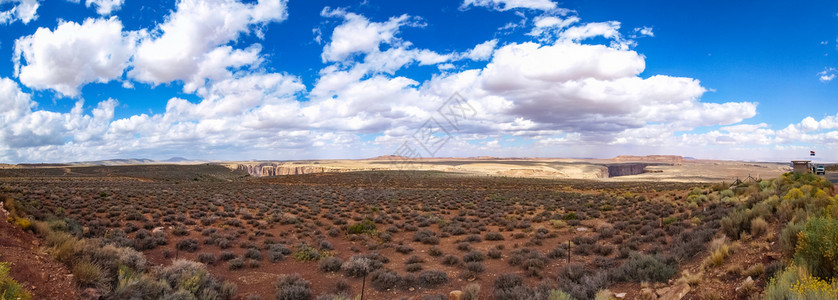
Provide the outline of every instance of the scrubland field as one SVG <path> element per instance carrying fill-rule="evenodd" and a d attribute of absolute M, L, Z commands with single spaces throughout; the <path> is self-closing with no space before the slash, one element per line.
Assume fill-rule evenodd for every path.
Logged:
<path fill-rule="evenodd" d="M 0 170 L 7 229 L 21 237 L 0 240 L 0 284 L 23 298 L 48 299 L 59 293 L 64 299 L 357 299 L 363 294 L 364 299 L 447 299 L 453 290 L 462 299 L 654 299 L 767 299 L 836 297 L 838 286 L 831 280 L 837 273 L 838 208 L 831 183 L 814 175 L 786 174 L 774 179 L 737 184 L 714 182 L 701 183 L 608 181 L 477 176 L 429 171 L 329 173 L 256 178 L 218 165 L 146 165 L 142 166 L 26 168 Z M 58 270 L 46 277 L 27 269 L 27 260 L 33 256 L 56 263 Z M 65 294 L 45 287 L 54 284 L 53 276 L 71 280 Z M 1 251 L 13 246 L 30 252 Z"/>

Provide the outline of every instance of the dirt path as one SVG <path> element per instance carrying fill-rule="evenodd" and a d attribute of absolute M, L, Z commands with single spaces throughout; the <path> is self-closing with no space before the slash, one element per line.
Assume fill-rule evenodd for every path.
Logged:
<path fill-rule="evenodd" d="M 39 247 L 40 243 L 34 235 L 23 231 L 6 222 L 7 212 L 0 207 L 0 261 L 11 263 L 11 276 L 23 286 L 32 293 L 32 299 L 80 299 L 79 292 L 73 282 L 71 274 L 64 265 L 56 261 L 47 253 Z"/>

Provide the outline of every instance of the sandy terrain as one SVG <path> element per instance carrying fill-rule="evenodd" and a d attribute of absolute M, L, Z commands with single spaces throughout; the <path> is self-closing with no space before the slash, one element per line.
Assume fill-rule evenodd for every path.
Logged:
<path fill-rule="evenodd" d="M 453 172 L 483 176 L 501 176 L 576 179 L 594 179 L 612 181 L 675 181 L 704 182 L 745 180 L 749 176 L 756 178 L 772 178 L 791 170 L 787 163 L 727 161 L 685 159 L 679 156 L 623 156 L 611 159 L 566 159 L 544 158 L 436 158 L 413 160 L 397 157 L 381 157 L 372 159 L 356 160 L 290 161 L 268 161 L 226 162 L 221 164 L 229 168 L 244 170 L 254 176 L 290 175 L 331 172 L 373 171 L 386 170 L 415 170 Z M 621 166 L 639 165 L 639 168 L 621 170 Z M 609 167 L 613 170 L 609 176 Z"/>

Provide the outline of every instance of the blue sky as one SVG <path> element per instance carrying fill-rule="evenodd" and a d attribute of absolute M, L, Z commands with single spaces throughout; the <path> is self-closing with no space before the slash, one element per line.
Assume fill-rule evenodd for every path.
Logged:
<path fill-rule="evenodd" d="M 0 0 L 0 162 L 59 162 L 125 158 L 164 159 L 175 156 L 213 160 L 361 158 L 392 154 L 411 148 L 415 156 L 608 157 L 625 154 L 671 154 L 713 159 L 780 160 L 806 158 L 809 150 L 817 150 L 819 160 L 838 162 L 838 108 L 834 104 L 838 71 L 838 3 L 823 1 L 797 6 L 777 1 L 701 1 L 688 3 L 668 1 L 575 1 L 525 0 L 399 1 L 190 0 L 178 1 L 82 0 L 70 1 Z M 458 124 L 449 123 L 440 112 L 454 104 L 462 113 Z M 429 137 L 438 137 L 435 147 L 428 147 Z"/>

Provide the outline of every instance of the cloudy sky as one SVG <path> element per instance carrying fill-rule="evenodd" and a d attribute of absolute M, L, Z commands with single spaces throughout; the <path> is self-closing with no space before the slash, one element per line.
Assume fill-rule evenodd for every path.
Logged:
<path fill-rule="evenodd" d="M 0 162 L 60 162 L 126 158 L 166 159 L 174 156 L 215 160 L 357 158 L 394 154 L 409 156 L 608 157 L 624 154 L 672 154 L 703 158 L 763 160 L 807 159 L 809 150 L 816 150 L 819 160 L 838 161 L 838 31 L 838 2 L 824 1 L 799 7 L 784 1 L 635 1 L 465 0 L 429 1 L 211 0 L 149 1 L 127 0 L 0 0 Z"/>

